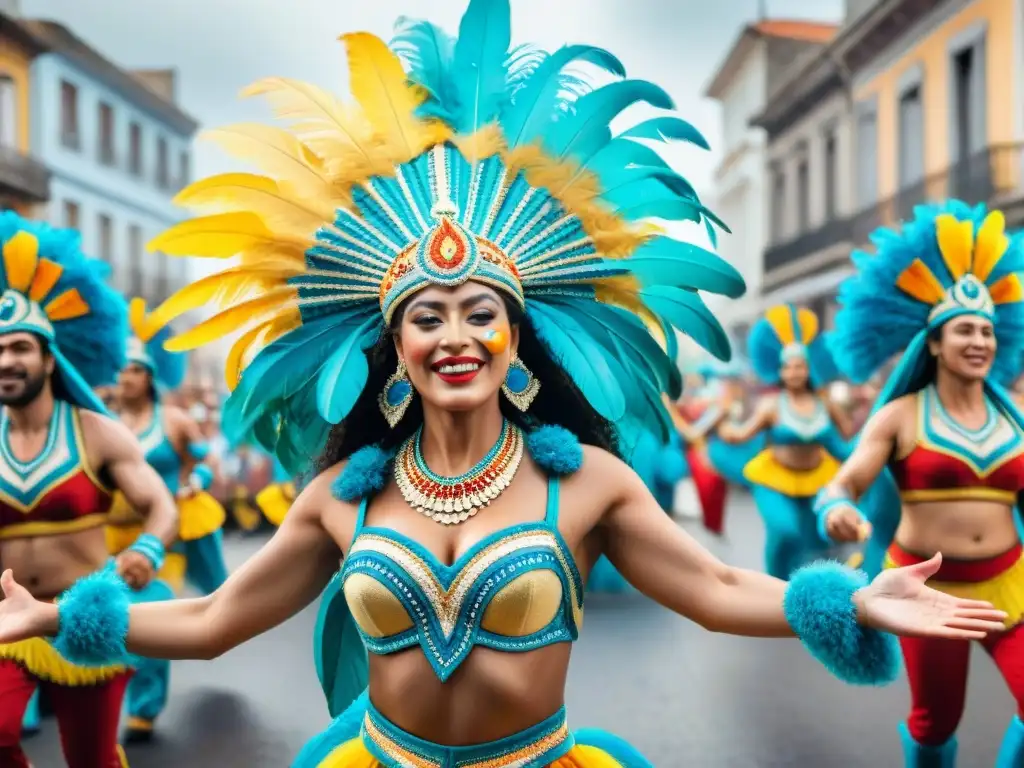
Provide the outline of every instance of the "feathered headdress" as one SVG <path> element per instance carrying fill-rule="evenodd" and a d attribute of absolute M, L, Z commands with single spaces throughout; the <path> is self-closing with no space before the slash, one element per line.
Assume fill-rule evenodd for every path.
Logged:
<path fill-rule="evenodd" d="M 144 298 L 136 297 L 129 304 L 129 320 L 130 334 L 127 340 L 127 362 L 141 365 L 150 371 L 158 394 L 164 391 L 175 389 L 181 385 L 187 372 L 187 358 L 185 354 L 172 352 L 165 349 L 165 344 L 172 336 L 171 329 L 154 321 L 154 316 L 147 313 L 146 304 Z"/>
<path fill-rule="evenodd" d="M 345 418 L 364 389 L 368 371 L 364 350 L 374 344 L 400 302 L 423 287 L 475 280 L 494 286 L 520 304 L 537 336 L 601 415 L 615 422 L 627 414 L 670 431 L 659 396 L 679 376 L 664 350 L 666 333 L 675 327 L 723 359 L 730 354 L 723 330 L 697 294 L 697 289 L 738 297 L 745 290 L 741 276 L 712 252 L 663 236 L 647 217 L 717 224 L 687 182 L 640 140 L 679 139 L 707 147 L 695 128 L 677 117 L 661 116 L 614 135 L 609 122 L 634 102 L 671 110 L 672 98 L 652 83 L 624 79 L 624 68 L 612 54 L 596 47 L 572 44 L 549 54 L 528 46 L 512 47 L 509 0 L 471 0 L 455 38 L 426 21 L 401 20 L 392 47 L 366 33 L 344 35 L 354 104 L 345 104 L 313 86 L 285 79 L 266 79 L 246 91 L 264 96 L 291 125 L 287 131 L 258 125 L 235 126 L 213 133 L 229 150 L 261 164 L 271 176 L 234 173 L 199 181 L 180 193 L 178 203 L 216 212 L 176 226 L 152 242 L 152 248 L 173 254 L 224 258 L 241 255 L 241 264 L 199 281 L 173 297 L 155 312 L 168 318 L 213 300 L 229 307 L 170 342 L 169 349 L 186 350 L 244 328 L 228 359 L 227 379 L 234 393 L 225 411 L 225 428 L 238 434 L 253 430 L 275 454 L 309 456 L 332 425 Z M 594 88 L 567 70 L 583 62 L 614 76 L 614 82 Z"/>
<path fill-rule="evenodd" d="M 3 268 L 0 302 L 0 333 L 31 332 L 45 339 L 56 361 L 54 384 L 56 394 L 75 405 L 102 413 L 107 411 L 91 389 L 114 382 L 124 362 L 123 340 L 126 333 L 126 307 L 124 301 L 105 281 L 110 268 L 103 262 L 86 257 L 81 251 L 80 236 L 75 230 L 51 228 L 48 224 L 26 220 L 12 211 L 0 212 L 0 244 L 2 248 Z"/>
<path fill-rule="evenodd" d="M 1024 235 L 1007 235 L 1003 214 L 980 205 L 972 207 L 959 201 L 915 207 L 914 218 L 897 230 L 881 228 L 870 236 L 877 253 L 855 252 L 852 257 L 857 273 L 845 281 L 839 291 L 840 310 L 829 342 L 838 365 L 844 374 L 856 382 L 865 381 L 895 355 L 904 353 L 879 400 L 879 406 L 925 385 L 928 332 L 959 316 L 973 313 L 993 320 L 998 348 L 992 373 L 996 381 L 1008 382 L 1017 376 L 1024 345 L 1024 290 L 1018 273 L 1024 270 Z"/>
<path fill-rule="evenodd" d="M 813 311 L 787 304 L 769 308 L 751 329 L 748 338 L 748 349 L 752 366 L 757 377 L 767 384 L 778 384 L 780 380 L 780 370 L 784 362 L 794 356 L 802 357 L 809 364 L 811 384 L 816 388 L 823 386 L 837 378 L 839 374 L 823 335 L 819 333 L 819 319 Z"/>

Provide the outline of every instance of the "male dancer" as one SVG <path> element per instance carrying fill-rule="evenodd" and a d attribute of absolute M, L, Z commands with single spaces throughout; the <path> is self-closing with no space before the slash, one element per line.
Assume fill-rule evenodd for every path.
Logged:
<path fill-rule="evenodd" d="M 149 583 L 178 527 L 173 501 L 148 465 L 130 432 L 109 417 L 89 386 L 108 382 L 123 358 L 124 302 L 102 282 L 107 267 L 82 255 L 77 233 L 23 220 L 12 212 L 0 213 L 3 288 L 0 303 L 0 566 L 26 574 L 26 587 L 40 599 L 54 599 L 81 577 L 105 567 L 114 567 L 130 586 L 140 589 Z M 0 645 L 0 766 L 22 768 L 29 765 L 19 743 L 23 712 L 37 685 L 42 685 L 58 719 L 65 758 L 69 768 L 122 768 L 127 765 L 116 739 L 121 703 L 131 671 L 123 666 L 79 667 L 64 660 L 50 643 L 39 638 Z M 119 489 L 146 517 L 146 536 L 110 564 L 103 529 L 113 487 Z"/>

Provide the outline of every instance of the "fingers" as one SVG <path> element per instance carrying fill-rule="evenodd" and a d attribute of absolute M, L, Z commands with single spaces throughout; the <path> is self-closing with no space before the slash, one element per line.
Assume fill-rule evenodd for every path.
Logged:
<path fill-rule="evenodd" d="M 946 627 L 971 631 L 988 632 L 1000 632 L 1004 630 L 1006 625 L 1001 621 L 970 618 L 961 618 L 957 617 L 946 622 Z"/>
<path fill-rule="evenodd" d="M 941 553 L 937 553 L 932 558 L 926 561 L 907 567 L 905 571 L 913 573 L 919 578 L 926 580 L 935 574 L 941 566 L 942 561 L 942 557 Z"/>
<path fill-rule="evenodd" d="M 941 627 L 929 633 L 925 636 L 945 639 L 966 640 L 982 640 L 987 637 L 987 633 L 983 631 L 969 630 L 950 627 Z"/>
<path fill-rule="evenodd" d="M 954 602 L 954 608 L 957 610 L 970 610 L 975 609 L 990 610 L 994 610 L 994 606 L 989 601 L 976 600 L 968 599 L 952 598 Z"/>
<path fill-rule="evenodd" d="M 12 590 L 16 585 L 13 575 L 12 569 L 5 569 L 0 577 L 0 587 L 3 591 L 5 597 L 9 596 Z"/>
<path fill-rule="evenodd" d="M 1003 623 L 1008 617 L 1008 613 L 992 608 L 971 608 L 967 609 L 957 609 L 955 612 L 955 618 L 960 619 L 976 619 Z"/>

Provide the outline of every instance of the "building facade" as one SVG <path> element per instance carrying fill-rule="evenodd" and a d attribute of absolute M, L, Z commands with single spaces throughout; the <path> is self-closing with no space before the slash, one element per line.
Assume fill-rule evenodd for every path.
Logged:
<path fill-rule="evenodd" d="M 1024 2 L 1020 0 L 850 0 L 845 24 L 830 45 L 803 61 L 795 62 L 776 94 L 753 122 L 767 131 L 770 237 L 763 258 L 765 299 L 797 301 L 819 309 L 829 325 L 834 309 L 835 288 L 850 271 L 850 252 L 867 247 L 869 234 L 880 225 L 891 226 L 911 217 L 914 205 L 951 198 L 997 204 L 1006 211 L 1010 227 L 1024 226 L 1024 191 L 1021 181 L 1024 104 L 1020 88 L 1024 61 Z"/>
<path fill-rule="evenodd" d="M 161 301 L 188 281 L 186 262 L 146 252 L 146 242 L 185 215 L 171 202 L 176 192 L 190 180 L 190 146 L 197 124 L 174 103 L 174 71 L 132 73 L 117 67 L 60 24 L 26 20 L 25 25 L 47 50 L 32 62 L 32 147 L 53 174 L 46 216 L 54 225 L 79 229 L 86 252 L 110 263 L 114 285 L 128 296 L 144 296 L 152 305 Z"/>
<path fill-rule="evenodd" d="M 32 156 L 31 133 L 31 101 L 30 72 L 33 59 L 43 51 L 42 45 L 20 24 L 19 20 L 0 6 L 0 210 L 13 209 L 25 215 L 31 214 L 36 206 L 46 203 L 49 198 L 50 175 L 45 166 Z M 16 10 L 12 5 L 7 11 Z"/>
<path fill-rule="evenodd" d="M 724 156 L 715 173 L 714 210 L 734 231 L 720 237 L 718 251 L 739 270 L 747 282 L 745 301 L 726 303 L 718 309 L 724 323 L 737 340 L 745 339 L 747 328 L 758 315 L 764 276 L 763 254 L 769 233 L 765 130 L 750 123 L 751 119 L 762 111 L 779 78 L 786 74 L 786 63 L 799 56 L 818 49 L 832 37 L 836 29 L 835 25 L 783 20 L 763 20 L 743 27 L 708 86 L 704 94 L 721 104 L 722 134 L 717 143 Z"/>

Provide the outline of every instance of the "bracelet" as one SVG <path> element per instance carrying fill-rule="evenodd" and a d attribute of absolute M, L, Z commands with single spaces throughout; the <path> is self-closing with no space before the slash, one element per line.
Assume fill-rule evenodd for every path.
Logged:
<path fill-rule="evenodd" d="M 65 659 L 74 664 L 88 667 L 105 666 L 127 662 L 129 658 L 125 646 L 129 625 L 130 592 L 128 586 L 114 570 L 107 568 L 77 580 L 57 601 L 58 617 L 58 632 L 53 643 L 55 650 Z"/>
<path fill-rule="evenodd" d="M 842 681 L 857 685 L 885 685 L 895 680 L 900 671 L 900 650 L 898 640 L 893 635 L 863 626 L 858 622 L 853 593 L 869 584 L 866 574 L 834 562 L 819 562 L 799 569 L 793 574 L 786 589 L 783 608 L 787 622 L 811 654 Z"/>
<path fill-rule="evenodd" d="M 152 565 L 154 570 L 159 571 L 163 566 L 166 552 L 163 544 L 157 536 L 147 533 L 142 533 L 128 549 L 130 551 L 138 552 L 146 557 Z"/>
<path fill-rule="evenodd" d="M 205 491 L 209 489 L 212 484 L 214 478 L 212 470 L 207 465 L 198 465 L 193 470 L 189 478 L 189 482 L 195 491 Z"/>

